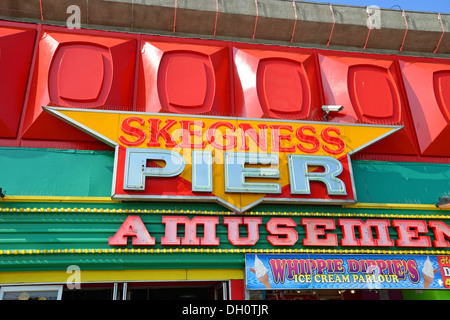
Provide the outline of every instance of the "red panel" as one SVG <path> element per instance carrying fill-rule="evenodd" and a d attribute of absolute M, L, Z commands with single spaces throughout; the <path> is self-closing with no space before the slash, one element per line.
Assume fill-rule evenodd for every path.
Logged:
<path fill-rule="evenodd" d="M 230 300 L 245 300 L 245 285 L 244 280 L 236 279 L 231 279 L 230 282 Z"/>
<path fill-rule="evenodd" d="M 301 63 L 297 63 L 292 61 L 273 59 L 263 59 L 259 64 L 257 74 L 257 88 L 259 98 L 266 113 L 283 114 L 287 114 L 295 112 L 300 113 L 299 117 L 305 118 L 309 112 L 310 100 L 310 96 L 308 80 L 305 76 L 305 72 L 302 67 Z"/>
<path fill-rule="evenodd" d="M 28 76 L 31 62 L 34 43 L 37 30 L 31 29 L 0 27 L 0 95 L 1 99 L 0 116 L 0 138 L 14 138 L 17 136 L 25 94 Z"/>
<path fill-rule="evenodd" d="M 153 41 L 148 39 L 142 43 L 141 66 L 139 71 L 138 106 L 141 111 L 157 113 L 202 114 L 219 115 L 231 115 L 230 75 L 228 47 L 224 46 L 209 46 L 183 42 L 178 43 Z"/>
<path fill-rule="evenodd" d="M 427 156 L 450 156 L 450 90 L 450 66 L 446 63 L 411 62 L 405 61 L 400 61 L 400 66 L 403 76 L 406 91 L 409 101 L 412 116 L 418 139 L 421 154 Z"/>
<path fill-rule="evenodd" d="M 105 79 L 105 67 L 103 57 L 108 55 L 107 50 L 95 50 L 90 46 L 75 47 L 71 46 L 63 46 L 59 52 L 62 56 L 60 59 L 54 58 L 51 70 L 55 70 L 57 79 L 52 81 L 57 89 L 51 95 L 51 100 L 56 101 L 67 102 L 71 101 L 81 103 L 88 103 L 98 100 L 104 82 L 111 79 Z M 81 83 L 78 81 L 81 79 L 86 80 Z M 100 103 L 104 105 L 104 97 Z"/>
<path fill-rule="evenodd" d="M 403 129 L 360 152 L 363 153 L 396 154 L 402 155 L 417 154 L 415 139 L 406 105 L 401 93 L 401 81 L 394 60 L 375 58 L 367 58 L 355 55 L 351 56 L 319 55 L 319 63 L 321 71 L 324 94 L 324 103 L 328 105 L 344 105 L 344 111 L 337 113 L 330 113 L 329 121 L 334 122 L 381 124 L 404 125 Z"/>
<path fill-rule="evenodd" d="M 257 118 L 298 119 L 311 119 L 317 116 L 321 106 L 314 56 L 308 53 L 301 53 L 234 48 L 235 76 L 236 115 L 240 117 Z"/>
<path fill-rule="evenodd" d="M 400 99 L 399 94 L 396 88 L 393 84 L 394 82 L 388 70 L 375 66 L 358 65 L 349 67 L 349 91 L 351 100 L 359 117 L 367 119 L 369 121 L 374 121 L 388 119 L 391 123 L 396 123 L 400 121 Z"/>
<path fill-rule="evenodd" d="M 434 73 L 434 90 L 437 101 L 441 111 L 447 122 L 450 122 L 450 70 L 445 71 L 439 71 Z"/>
<path fill-rule="evenodd" d="M 56 31 L 53 27 L 42 31 L 39 41 L 39 45 L 25 119 L 22 138 L 37 140 L 79 141 L 98 141 L 86 134 L 68 125 L 43 111 L 42 106 L 57 105 L 80 108 L 131 109 L 133 105 L 133 101 L 136 48 L 136 39 L 132 37 L 128 38 L 117 38 L 107 37 L 107 32 L 99 33 L 83 31 L 67 33 Z"/>
<path fill-rule="evenodd" d="M 214 82 L 213 69 L 208 57 L 198 53 L 173 52 L 164 55 L 161 62 L 158 74 L 158 89 L 160 99 L 168 109 L 175 112 L 184 109 L 189 113 L 189 111 L 196 113 L 211 112 L 214 95 Z"/>

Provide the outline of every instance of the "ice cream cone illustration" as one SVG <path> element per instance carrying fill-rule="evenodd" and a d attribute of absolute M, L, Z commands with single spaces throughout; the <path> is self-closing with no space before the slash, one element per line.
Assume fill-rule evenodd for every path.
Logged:
<path fill-rule="evenodd" d="M 429 287 L 433 280 L 435 276 L 435 275 L 438 271 L 438 269 L 437 268 L 433 269 L 433 266 L 428 256 L 427 259 L 424 264 L 424 266 L 422 270 L 422 273 L 424 281 L 424 287 L 425 289 L 429 288 Z"/>
<path fill-rule="evenodd" d="M 434 278 L 432 277 L 426 276 L 428 275 L 423 274 L 424 282 L 424 287 L 425 289 L 429 288 L 430 285 Z"/>
<path fill-rule="evenodd" d="M 268 289 L 272 288 L 271 287 L 269 281 L 268 274 L 266 274 L 260 277 L 257 277 L 260 282 Z M 256 271 L 252 268 L 251 267 L 250 271 L 256 274 Z"/>
<path fill-rule="evenodd" d="M 250 271 L 255 274 L 255 275 L 258 279 L 265 287 L 265 288 L 270 289 L 271 287 L 269 282 L 268 271 L 265 267 L 261 260 L 256 256 L 255 255 L 255 259 L 254 268 L 250 268 Z"/>

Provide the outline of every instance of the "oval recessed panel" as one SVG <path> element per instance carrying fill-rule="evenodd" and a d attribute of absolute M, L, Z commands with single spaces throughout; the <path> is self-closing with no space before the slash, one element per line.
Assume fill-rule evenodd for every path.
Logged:
<path fill-rule="evenodd" d="M 158 89 L 161 102 L 164 108 L 170 111 L 176 112 L 199 113 L 207 112 L 211 110 L 214 96 L 215 82 L 211 63 L 207 56 L 198 53 L 192 52 L 177 51 L 164 54 L 159 67 L 158 74 Z"/>
<path fill-rule="evenodd" d="M 287 116 L 291 118 L 301 118 L 305 117 L 309 114 L 310 104 L 310 97 L 308 81 L 306 77 L 301 63 L 284 59 L 266 59 L 260 61 L 257 73 L 257 87 L 259 99 L 262 107 L 266 115 L 278 118 L 283 118 Z"/>
<path fill-rule="evenodd" d="M 440 71 L 434 73 L 434 89 L 436 98 L 442 113 L 448 122 L 450 122 L 450 71 Z"/>
<path fill-rule="evenodd" d="M 353 105 L 358 113 L 368 121 L 379 121 L 381 120 L 394 123 L 400 121 L 400 99 L 394 82 L 388 70 L 384 68 L 366 65 L 358 65 L 349 67 L 349 75 L 348 82 L 349 92 Z"/>
<path fill-rule="evenodd" d="M 101 90 L 104 78 L 104 66 L 102 53 L 95 50 L 91 50 L 84 48 L 74 48 L 65 51 L 60 62 L 60 66 L 58 72 L 59 96 L 64 99 L 82 102 L 85 101 L 93 101 L 97 99 Z"/>
<path fill-rule="evenodd" d="M 109 51 L 100 46 L 86 43 L 73 43 L 69 42 L 59 46 L 51 62 L 48 80 L 48 84 L 50 99 L 52 104 L 71 106 L 90 108 L 104 105 L 110 90 L 112 79 L 112 67 Z"/>

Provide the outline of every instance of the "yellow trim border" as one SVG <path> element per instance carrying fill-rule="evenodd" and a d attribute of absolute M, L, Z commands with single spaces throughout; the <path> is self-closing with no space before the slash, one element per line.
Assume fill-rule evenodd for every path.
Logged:
<path fill-rule="evenodd" d="M 0 213 L 83 213 L 87 213 L 124 214 L 182 214 L 227 215 L 235 215 L 235 212 L 225 211 L 190 210 L 150 209 L 129 209 L 77 207 L 70 208 L 44 207 L 25 208 L 7 207 L 0 208 Z M 373 218 L 394 218 L 431 219 L 450 219 L 450 214 L 446 214 L 441 213 L 435 214 L 412 214 L 384 213 L 356 213 L 326 212 L 302 212 L 260 211 L 250 211 L 243 214 L 246 215 L 269 216 L 292 216 L 325 217 L 350 217 Z M 397 208 L 385 206 L 383 209 L 406 209 L 397 207 Z M 358 209 L 371 208 L 376 207 L 362 207 Z M 445 213 L 450 212 L 444 211 Z"/>
<path fill-rule="evenodd" d="M 449 208 L 441 208 L 434 206 L 436 205 L 428 204 L 409 204 L 385 203 L 387 204 L 381 203 L 356 203 L 358 204 L 350 205 L 344 205 L 341 207 L 346 208 L 355 208 L 372 209 L 370 208 L 377 209 L 394 209 L 421 210 L 433 210 L 442 211 L 449 210 Z"/>
<path fill-rule="evenodd" d="M 117 201 L 113 200 L 109 197 L 85 197 L 63 196 L 21 196 L 16 195 L 12 196 L 5 196 L 0 202 L 41 202 L 73 202 L 96 203 L 119 203 L 122 201 Z"/>
<path fill-rule="evenodd" d="M 192 281 L 217 280 L 244 279 L 244 270 L 238 269 L 158 269 L 152 270 L 81 270 L 80 277 L 81 283 L 86 282 L 127 282 L 138 281 L 142 282 L 149 281 Z M 44 283 L 66 283 L 71 275 L 65 271 L 36 271 L 14 272 L 0 272 L 0 284 L 4 285 L 7 284 Z"/>
<path fill-rule="evenodd" d="M 49 249 L 7 250 L 0 250 L 0 255 L 28 255 L 51 254 L 114 254 L 175 254 L 190 254 L 194 253 L 207 254 L 245 254 L 258 253 L 262 254 L 266 253 L 277 254 L 305 253 L 312 254 L 369 254 L 416 255 L 420 254 L 433 255 L 448 255 L 448 251 L 442 250 L 425 250 L 421 249 L 401 250 L 369 249 L 312 249 L 306 248 L 260 249 L 217 249 L 191 248 L 149 249 L 121 248 L 117 249 Z"/>
<path fill-rule="evenodd" d="M 85 197 L 63 196 L 22 196 L 14 195 L 12 196 L 6 196 L 2 199 L 0 199 L 0 203 L 15 202 L 49 202 L 72 203 L 126 203 L 122 201 L 113 200 L 109 197 Z M 356 203 L 358 204 L 337 206 L 335 207 L 366 209 L 397 209 L 420 210 L 430 210 L 443 211 L 450 210 L 450 208 L 439 208 L 432 204 L 413 204 L 391 203 Z"/>

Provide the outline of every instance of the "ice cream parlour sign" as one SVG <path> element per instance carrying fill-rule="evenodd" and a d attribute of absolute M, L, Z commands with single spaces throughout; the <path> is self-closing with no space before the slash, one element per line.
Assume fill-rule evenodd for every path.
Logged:
<path fill-rule="evenodd" d="M 450 256 L 434 255 L 410 255 L 406 256 L 386 255 L 330 255 L 302 254 L 296 255 L 246 254 L 246 282 L 247 288 L 253 290 L 300 289 L 323 289 L 327 288 L 340 289 L 450 289 Z"/>
<path fill-rule="evenodd" d="M 391 126 L 356 124 L 342 124 L 323 122 L 288 121 L 268 119 L 252 119 L 127 112 L 49 107 L 43 107 L 46 111 L 115 148 L 115 166 L 112 191 L 112 198 L 117 200 L 166 201 L 215 201 L 236 212 L 243 212 L 262 202 L 279 203 L 311 203 L 347 204 L 356 202 L 356 197 L 350 160 L 350 155 L 400 129 L 400 126 Z"/>

